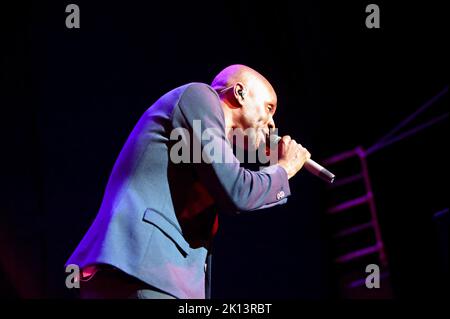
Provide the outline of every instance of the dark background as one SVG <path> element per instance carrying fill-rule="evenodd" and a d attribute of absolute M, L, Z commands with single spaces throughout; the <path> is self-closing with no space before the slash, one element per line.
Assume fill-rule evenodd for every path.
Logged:
<path fill-rule="evenodd" d="M 310 150 L 314 158 L 319 160 L 358 146 L 368 147 L 403 119 L 448 85 L 448 33 L 443 30 L 448 19 L 443 7 L 429 2 L 376 1 L 381 11 L 381 29 L 367 29 L 365 8 L 369 1 L 324 2 L 311 0 L 303 1 L 246 2 L 220 1 L 197 2 L 149 1 L 77 1 L 81 11 L 81 29 L 67 29 L 65 8 L 69 1 L 18 2 L 1 8 L 1 86 L 2 148 L 0 250 L 0 297 L 72 298 L 75 294 L 64 287 L 64 264 L 93 220 L 102 198 L 104 188 L 116 157 L 138 118 L 156 99 L 167 91 L 188 82 L 210 82 L 216 73 L 229 64 L 239 63 L 249 65 L 264 74 L 273 84 L 278 94 L 279 106 L 275 119 L 281 133 L 293 136 Z M 214 255 L 213 297 L 326 299 L 339 297 L 327 216 L 324 211 L 329 193 L 323 182 L 303 172 L 291 180 L 292 195 L 287 205 L 236 218 L 222 217 Z M 448 159 L 445 149 L 448 124 L 446 120 L 416 135 L 369 156 L 369 165 L 390 267 L 394 298 L 433 298 L 442 296 L 449 273 L 443 263 L 434 213 L 448 207 L 447 169 Z M 447 95 L 420 117 L 419 122 L 449 111 Z"/>

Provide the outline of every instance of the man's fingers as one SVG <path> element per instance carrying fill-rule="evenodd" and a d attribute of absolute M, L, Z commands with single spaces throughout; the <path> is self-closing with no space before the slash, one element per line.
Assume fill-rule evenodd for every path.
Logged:
<path fill-rule="evenodd" d="M 288 135 L 286 135 L 282 137 L 282 141 L 283 141 L 285 145 L 288 145 L 291 140 L 291 137 Z"/>
<path fill-rule="evenodd" d="M 306 150 L 306 157 L 308 161 L 311 157 L 311 156 L 310 152 Z"/>
<path fill-rule="evenodd" d="M 298 144 L 300 152 L 304 154 L 303 155 L 306 159 L 307 160 L 311 158 L 311 155 L 309 151 L 305 148 L 300 145 L 302 144 Z"/>

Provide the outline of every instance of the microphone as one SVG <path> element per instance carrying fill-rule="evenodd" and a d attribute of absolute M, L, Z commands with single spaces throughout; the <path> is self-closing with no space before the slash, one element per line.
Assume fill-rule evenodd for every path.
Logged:
<path fill-rule="evenodd" d="M 325 168 L 316 162 L 310 159 L 308 159 L 304 164 L 305 169 L 327 182 L 332 183 L 334 182 L 335 176 L 334 174 L 333 174 Z M 278 145 L 278 144 L 281 139 L 281 137 L 277 135 L 273 134 L 271 134 L 269 139 L 270 143 L 270 145 Z"/>

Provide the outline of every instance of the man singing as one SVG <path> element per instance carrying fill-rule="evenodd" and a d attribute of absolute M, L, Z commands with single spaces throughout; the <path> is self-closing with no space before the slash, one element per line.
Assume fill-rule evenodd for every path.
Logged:
<path fill-rule="evenodd" d="M 232 65 L 221 71 L 210 85 L 199 83 L 190 83 L 166 93 L 145 112 L 134 128 L 120 153 L 110 176 L 99 212 L 90 228 L 66 264 L 76 264 L 81 268 L 80 288 L 81 298 L 135 298 L 144 299 L 167 298 L 193 298 L 202 299 L 210 297 L 210 259 L 211 243 L 218 227 L 218 212 L 238 214 L 286 203 L 290 190 L 288 180 L 296 174 L 310 157 L 309 152 L 288 136 L 283 137 L 278 147 L 277 162 L 256 171 L 243 168 L 233 153 L 234 131 L 242 132 L 244 139 L 243 147 L 249 150 L 257 150 L 265 141 L 270 129 L 275 127 L 273 119 L 277 106 L 277 97 L 270 83 L 261 74 L 244 65 Z M 183 143 L 187 148 L 180 147 L 180 139 L 174 141 L 173 136 L 184 137 Z M 179 161 L 180 151 L 188 155 L 187 160 Z"/>

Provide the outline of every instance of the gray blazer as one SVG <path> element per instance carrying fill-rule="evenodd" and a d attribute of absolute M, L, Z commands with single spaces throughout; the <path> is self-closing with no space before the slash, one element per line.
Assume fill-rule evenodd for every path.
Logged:
<path fill-rule="evenodd" d="M 224 115 L 217 93 L 208 85 L 201 83 L 191 83 L 170 91 L 153 104 L 142 116 L 128 138 L 112 170 L 99 211 L 90 228 L 66 264 L 75 264 L 81 267 L 96 264 L 108 264 L 178 298 L 209 298 L 209 280 L 205 265 L 211 241 L 218 227 L 218 212 L 237 213 L 250 211 L 285 203 L 290 193 L 287 174 L 284 169 L 277 165 L 269 166 L 259 171 L 251 171 L 241 167 L 226 139 Z M 223 143 L 223 156 L 233 161 L 225 163 L 173 163 L 169 157 L 172 145 L 177 143 L 169 137 L 173 128 L 185 128 L 190 132 L 192 144 L 197 141 L 202 148 L 208 143 Z M 209 141 L 201 141 L 193 126 L 193 120 L 201 120 L 201 133 L 207 128 L 215 128 Z"/>

